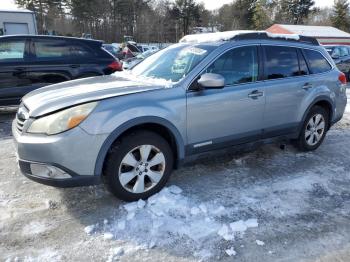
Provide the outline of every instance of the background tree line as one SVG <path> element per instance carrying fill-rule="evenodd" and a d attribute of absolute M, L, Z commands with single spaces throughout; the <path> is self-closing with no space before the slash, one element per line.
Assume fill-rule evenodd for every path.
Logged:
<path fill-rule="evenodd" d="M 35 11 L 36 15 L 39 33 L 44 34 L 49 32 L 64 35 L 80 36 L 84 33 L 92 34 L 94 38 L 104 40 L 108 42 L 121 42 L 124 35 L 130 35 L 140 42 L 176 42 L 184 35 L 191 33 L 193 27 L 207 27 L 221 31 L 241 29 L 248 29 L 263 30 L 275 23 L 321 25 L 333 25 L 345 31 L 350 31 L 350 13 L 348 0 L 335 0 L 333 8 L 316 8 L 313 0 L 234 0 L 229 4 L 223 6 L 217 10 L 211 11 L 205 9 L 204 4 L 194 0 L 15 0 L 19 6 Z"/>

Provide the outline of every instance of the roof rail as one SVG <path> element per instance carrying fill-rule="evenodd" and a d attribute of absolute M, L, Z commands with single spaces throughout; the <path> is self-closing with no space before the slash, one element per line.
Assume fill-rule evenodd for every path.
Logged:
<path fill-rule="evenodd" d="M 230 39 L 231 40 L 239 41 L 242 40 L 254 40 L 258 39 L 265 40 L 271 40 L 271 38 L 288 41 L 293 41 L 310 44 L 313 45 L 318 46 L 320 45 L 317 39 L 316 38 L 299 35 L 291 34 L 275 34 L 267 32 L 251 32 L 253 33 L 248 33 L 238 34 Z"/>

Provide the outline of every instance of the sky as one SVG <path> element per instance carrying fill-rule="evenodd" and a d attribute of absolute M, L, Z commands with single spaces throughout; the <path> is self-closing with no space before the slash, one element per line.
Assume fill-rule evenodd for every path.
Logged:
<path fill-rule="evenodd" d="M 204 2 L 206 8 L 211 10 L 216 9 L 220 7 L 224 4 L 226 4 L 232 2 L 232 0 L 198 0 L 198 2 Z M 1 5 L 0 8 L 3 9 L 12 9 L 16 8 L 15 3 L 14 5 L 14 0 L 0 0 L 1 1 Z M 333 0 L 315 0 L 316 6 L 319 7 L 332 6 L 333 4 Z"/>

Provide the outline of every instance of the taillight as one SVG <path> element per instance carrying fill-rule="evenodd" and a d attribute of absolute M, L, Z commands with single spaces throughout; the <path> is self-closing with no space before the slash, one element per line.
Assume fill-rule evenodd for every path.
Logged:
<path fill-rule="evenodd" d="M 338 78 L 340 82 L 344 85 L 348 84 L 347 83 L 347 79 L 345 74 L 341 72 L 342 73 L 340 73 Z"/>
<path fill-rule="evenodd" d="M 118 61 L 113 61 L 112 63 L 108 65 L 108 68 L 113 71 L 120 71 L 122 70 L 122 66 L 120 62 Z"/>

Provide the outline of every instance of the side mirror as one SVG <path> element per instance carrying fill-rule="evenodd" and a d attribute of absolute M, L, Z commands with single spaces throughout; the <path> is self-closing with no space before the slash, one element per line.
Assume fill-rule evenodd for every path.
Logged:
<path fill-rule="evenodd" d="M 215 89 L 224 88 L 225 84 L 225 79 L 222 75 L 218 74 L 210 73 L 206 73 L 202 75 L 198 81 L 197 81 L 200 86 L 206 89 Z"/>

